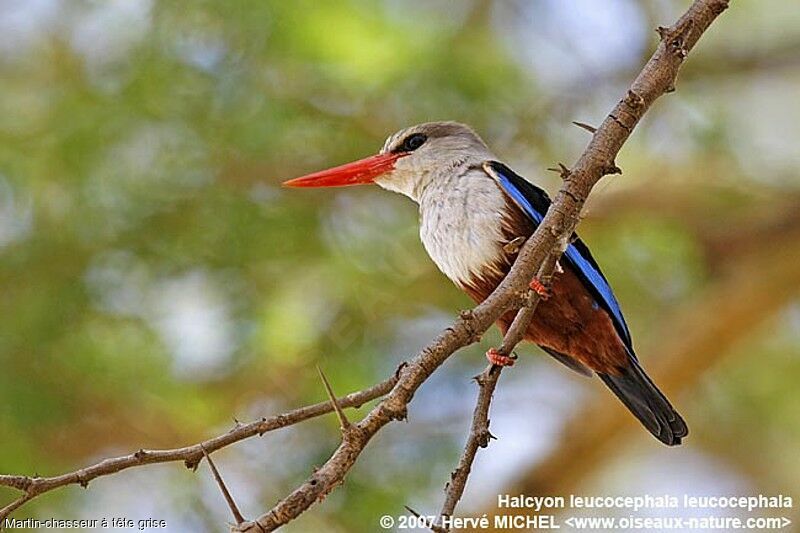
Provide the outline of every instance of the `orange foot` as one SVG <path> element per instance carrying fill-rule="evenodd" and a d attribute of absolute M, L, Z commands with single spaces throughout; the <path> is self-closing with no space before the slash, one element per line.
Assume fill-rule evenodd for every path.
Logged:
<path fill-rule="evenodd" d="M 530 282 L 529 287 L 533 290 L 539 295 L 542 300 L 547 300 L 551 297 L 552 293 L 550 289 L 541 282 L 538 278 L 534 277 L 532 281 Z"/>
<path fill-rule="evenodd" d="M 486 357 L 489 362 L 493 365 L 500 366 L 513 366 L 517 358 L 508 356 L 501 354 L 498 350 L 494 348 L 490 348 L 486 353 Z"/>

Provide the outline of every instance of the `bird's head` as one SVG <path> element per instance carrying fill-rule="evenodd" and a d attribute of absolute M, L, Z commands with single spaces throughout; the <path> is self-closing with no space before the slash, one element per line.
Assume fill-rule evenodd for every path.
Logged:
<path fill-rule="evenodd" d="M 425 187 L 434 180 L 448 177 L 464 166 L 477 165 L 494 158 L 486 145 L 474 130 L 463 124 L 455 122 L 431 122 L 405 128 L 390 136 L 378 154 L 364 159 L 287 181 L 283 185 L 293 187 L 331 187 L 375 183 L 383 188 L 404 194 L 417 201 Z"/>

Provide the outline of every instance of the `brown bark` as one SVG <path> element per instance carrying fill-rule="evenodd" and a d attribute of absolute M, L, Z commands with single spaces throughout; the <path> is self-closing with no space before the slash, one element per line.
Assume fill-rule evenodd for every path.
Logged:
<path fill-rule="evenodd" d="M 534 235 L 526 242 L 509 274 L 491 295 L 473 310 L 463 312 L 457 320 L 416 356 L 399 369 L 397 376 L 370 389 L 378 397 L 385 393 L 384 386 L 392 389 L 359 423 L 342 425 L 342 442 L 329 459 L 302 484 L 258 519 L 241 523 L 233 530 L 252 533 L 271 531 L 297 517 L 341 483 L 373 436 L 391 421 L 404 419 L 408 405 L 417 390 L 443 362 L 457 350 L 474 342 L 505 312 L 513 308 L 526 307 L 520 314 L 519 328 L 524 331 L 533 314 L 535 299 L 526 288 L 535 273 L 549 275 L 553 267 L 543 266 L 548 258 L 557 253 L 572 235 L 580 219 L 581 210 L 590 191 L 603 176 L 621 172 L 614 162 L 618 152 L 644 114 L 658 97 L 673 90 L 676 76 L 688 53 L 715 18 L 727 8 L 729 0 L 695 0 L 684 15 L 670 28 L 658 28 L 662 39 L 655 52 L 624 96 L 594 133 L 589 144 L 572 169 L 563 168 L 564 185 Z M 227 434 L 196 445 L 175 450 L 147 451 L 143 450 L 127 456 L 107 460 L 69 474 L 48 478 L 32 478 L 25 476 L 0 476 L 0 484 L 22 490 L 24 495 L 0 510 L 0 519 L 40 494 L 68 484 L 78 483 L 85 486 L 91 479 L 143 464 L 181 460 L 191 467 L 196 466 L 204 454 L 265 431 L 267 420 L 236 428 Z M 269 423 L 279 427 L 334 410 L 337 402 L 333 401 L 295 411 L 296 421 L 287 421 L 284 415 L 272 418 Z M 485 409 L 488 428 L 488 399 L 477 407 L 481 418 Z M 507 337 L 504 346 L 513 348 L 516 342 Z M 363 402 L 367 391 L 354 394 Z M 460 495 L 453 492 L 453 509 Z M 348 402 L 343 399 L 338 403 L 344 407 Z"/>
<path fill-rule="evenodd" d="M 476 341 L 502 313 L 518 301 L 528 282 L 562 241 L 569 239 L 580 219 L 581 208 L 594 185 L 605 175 L 621 172 L 615 163 L 616 155 L 644 114 L 658 97 L 673 90 L 678 71 L 687 55 L 707 28 L 728 6 L 728 0 L 695 0 L 684 15 L 671 28 L 658 28 L 662 39 L 656 51 L 623 97 L 593 135 L 592 139 L 574 167 L 566 172 L 564 185 L 534 235 L 526 242 L 509 274 L 488 299 L 465 314 L 402 369 L 396 386 L 363 420 L 344 431 L 342 442 L 333 455 L 300 486 L 255 521 L 246 523 L 235 530 L 251 533 L 272 531 L 303 513 L 342 481 L 370 440 L 382 427 L 394 420 L 404 419 L 407 406 L 416 391 L 441 364 L 458 349 Z"/>
<path fill-rule="evenodd" d="M 761 241 L 744 258 L 738 257 L 724 268 L 718 280 L 696 296 L 691 304 L 665 320 L 661 333 L 656 338 L 665 340 L 646 352 L 648 366 L 654 379 L 669 397 L 680 398 L 680 393 L 694 386 L 727 355 L 735 344 L 781 310 L 800 293 L 800 226 Z M 554 448 L 551 454 L 529 468 L 504 491 L 510 494 L 551 495 L 575 493 L 582 481 L 588 479 L 605 463 L 604 459 L 618 452 L 621 442 L 639 428 L 622 407 L 608 402 L 587 402 L 587 407 L 578 413 L 562 434 L 560 445 Z"/>

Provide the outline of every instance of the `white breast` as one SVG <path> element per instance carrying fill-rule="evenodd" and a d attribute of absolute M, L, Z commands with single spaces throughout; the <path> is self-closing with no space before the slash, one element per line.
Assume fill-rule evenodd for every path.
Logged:
<path fill-rule="evenodd" d="M 486 273 L 502 260 L 502 248 L 504 241 L 502 230 L 502 219 L 505 207 L 505 200 L 496 183 L 483 170 L 475 169 L 460 177 L 434 181 L 424 192 L 420 201 L 420 236 L 426 250 L 439 269 L 458 285 L 464 285 L 477 276 Z"/>

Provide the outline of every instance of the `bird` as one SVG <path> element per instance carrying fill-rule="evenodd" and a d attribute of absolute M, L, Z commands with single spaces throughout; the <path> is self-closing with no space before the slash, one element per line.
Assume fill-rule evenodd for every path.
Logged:
<path fill-rule="evenodd" d="M 516 173 L 497 158 L 475 130 L 459 122 L 445 121 L 418 124 L 401 130 L 388 137 L 378 154 L 353 162 L 285 181 L 286 187 L 332 187 L 374 183 L 384 189 L 405 195 L 419 205 L 420 240 L 429 256 L 443 274 L 478 304 L 486 299 L 510 271 L 522 243 L 535 231 L 552 203 L 546 192 Z M 570 369 L 586 376 L 596 375 L 653 436 L 668 446 L 678 445 L 689 432 L 685 421 L 646 373 L 635 353 L 630 331 L 610 285 L 587 246 L 576 234 L 557 263 L 557 270 L 548 285 L 535 277 L 529 286 L 542 297 L 524 338 Z M 512 366 L 516 359 L 491 349 L 485 354 L 490 363 L 501 366 Z M 510 310 L 497 320 L 498 328 L 505 334 L 518 311 Z"/>

